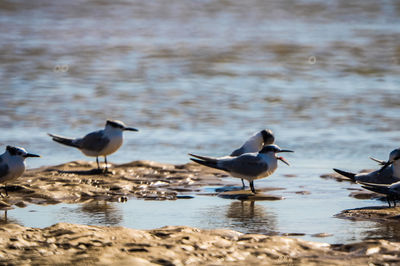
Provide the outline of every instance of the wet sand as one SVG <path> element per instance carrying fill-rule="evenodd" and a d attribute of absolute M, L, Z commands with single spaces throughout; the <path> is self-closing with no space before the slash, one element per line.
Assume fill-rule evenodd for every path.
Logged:
<path fill-rule="evenodd" d="M 317 265 L 367 264 L 400 263 L 398 251 L 400 243 L 377 239 L 343 245 L 312 242 L 285 236 L 270 236 L 259 234 L 243 234 L 236 231 L 224 229 L 204 230 L 183 226 L 171 226 L 149 230 L 138 230 L 121 227 L 106 227 L 59 223 L 42 229 L 26 227 L 15 224 L 6 224 L 0 227 L 0 246 L 0 263 L 25 264 L 71 264 L 84 265 L 88 264 L 171 265 L 204 264 L 211 265 L 306 264 Z M 229 191 L 230 184 L 223 179 L 225 173 L 193 164 L 177 165 L 163 164 L 146 161 L 138 161 L 110 167 L 111 172 L 105 175 L 94 172 L 95 163 L 76 161 L 57 166 L 28 170 L 22 178 L 7 186 L 10 196 L 2 201 L 3 209 L 23 207 L 29 204 L 44 204 L 73 203 L 94 200 L 123 201 L 133 197 L 149 200 L 179 200 L 186 197 L 191 193 L 199 192 L 201 187 L 207 185 L 224 186 L 228 191 L 217 191 L 221 197 L 233 199 L 252 200 L 281 200 L 281 197 L 267 194 L 272 188 L 263 189 L 256 196 L 246 191 Z M 340 217 L 356 217 L 362 219 L 378 218 L 383 222 L 395 219 L 398 208 L 373 207 L 344 211 Z"/>
<path fill-rule="evenodd" d="M 203 169 L 200 177 L 200 168 L 193 164 L 181 165 L 160 164 L 148 161 L 135 161 L 127 164 L 115 165 L 109 165 L 109 172 L 105 174 L 97 171 L 95 162 L 74 161 L 65 164 L 26 171 L 23 177 L 6 186 L 11 196 L 0 202 L 4 209 L 13 205 L 22 206 L 30 203 L 39 204 L 77 203 L 89 200 L 124 201 L 131 197 L 153 200 L 175 200 L 180 197 L 184 197 L 184 193 L 199 191 L 201 186 L 208 185 L 214 185 L 221 186 L 225 183 L 219 178 L 225 175 L 221 172 Z"/>
<path fill-rule="evenodd" d="M 173 226 L 150 230 L 137 230 L 120 227 L 106 227 L 79 225 L 60 223 L 43 229 L 29 228 L 11 224 L 2 227 L 0 237 L 0 262 L 7 264 L 62 265 L 66 264 L 83 265 L 108 265 L 112 264 L 125 265 L 259 265 L 275 264 L 290 265 L 306 264 L 311 265 L 365 265 L 369 263 L 378 264 L 388 263 L 392 264 L 400 262 L 399 250 L 400 243 L 393 243 L 383 240 L 372 240 L 359 243 L 344 245 L 332 245 L 307 241 L 285 237 L 250 234 L 243 234 L 235 231 L 222 229 L 210 230 L 203 230 L 182 226 Z"/>

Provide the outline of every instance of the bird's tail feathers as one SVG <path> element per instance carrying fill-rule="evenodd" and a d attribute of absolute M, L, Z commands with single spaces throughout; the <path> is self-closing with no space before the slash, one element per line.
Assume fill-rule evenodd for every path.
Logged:
<path fill-rule="evenodd" d="M 344 171 L 337 169 L 334 168 L 333 170 L 341 175 L 346 177 L 350 179 L 354 182 L 356 182 L 355 175 L 356 177 L 356 174 Z"/>
<path fill-rule="evenodd" d="M 361 187 L 371 191 L 382 194 L 387 194 L 389 193 L 389 189 L 388 187 L 376 186 L 370 186 L 364 185 Z"/>
<path fill-rule="evenodd" d="M 212 162 L 216 163 L 217 161 L 217 159 L 216 158 L 203 156 L 193 154 L 189 153 L 188 155 L 192 156 L 193 157 L 197 158 L 204 161 Z"/>
<path fill-rule="evenodd" d="M 74 139 L 61 136 L 48 133 L 49 136 L 56 142 L 69 146 L 79 148 L 77 144 L 74 141 Z"/>
<path fill-rule="evenodd" d="M 206 161 L 193 158 L 191 158 L 189 159 L 199 164 L 209 167 L 221 170 L 225 170 L 221 168 L 216 164 L 218 163 L 211 161 Z"/>

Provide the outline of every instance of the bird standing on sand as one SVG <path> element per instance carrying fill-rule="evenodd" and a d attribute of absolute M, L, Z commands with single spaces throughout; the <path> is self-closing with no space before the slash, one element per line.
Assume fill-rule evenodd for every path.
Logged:
<path fill-rule="evenodd" d="M 333 170 L 338 173 L 348 178 L 354 182 L 362 182 L 380 184 L 391 184 L 400 181 L 400 149 L 395 149 L 390 153 L 389 158 L 387 162 L 379 160 L 372 158 L 371 159 L 383 165 L 381 169 L 374 171 L 370 173 L 363 173 L 357 174 L 340 170 L 334 168 Z M 390 166 L 392 167 L 387 167 Z"/>
<path fill-rule="evenodd" d="M 195 155 L 191 155 L 197 158 L 189 158 L 195 162 L 210 167 L 225 171 L 229 173 L 234 177 L 245 179 L 249 181 L 251 192 L 256 193 L 254 186 L 254 180 L 267 177 L 274 173 L 277 168 L 277 160 L 280 160 L 289 166 L 289 163 L 282 157 L 277 157 L 275 153 L 286 152 L 294 152 L 290 150 L 283 150 L 277 145 L 272 144 L 264 147 L 259 152 L 253 153 L 246 153 L 236 157 L 215 158 Z"/>
<path fill-rule="evenodd" d="M 223 159 L 240 156 L 241 155 L 247 153 L 252 153 L 259 152 L 264 146 L 269 145 L 274 143 L 275 139 L 272 131 L 268 129 L 264 129 L 254 134 L 240 147 L 232 152 L 229 156 L 217 157 L 208 157 L 207 155 L 207 158 L 212 158 L 216 160 Z M 243 189 L 245 188 L 244 180 L 242 179 L 241 178 Z M 189 155 L 194 157 L 198 157 L 199 156 L 193 154 L 189 154 Z"/>
<path fill-rule="evenodd" d="M 51 134 L 47 134 L 55 141 L 62 144 L 73 147 L 78 148 L 81 152 L 87 156 L 96 157 L 96 159 L 98 170 L 100 170 L 100 167 L 98 159 L 99 156 L 104 156 L 104 161 L 106 166 L 105 171 L 108 172 L 107 161 L 107 156 L 115 152 L 119 149 L 123 142 L 123 131 L 138 131 L 137 129 L 125 126 L 123 122 L 115 120 L 107 120 L 105 127 L 103 130 L 96 131 L 88 134 L 82 138 L 68 138 Z"/>
<path fill-rule="evenodd" d="M 41 157 L 38 155 L 29 153 L 23 148 L 19 147 L 7 146 L 5 151 L 0 157 L 0 183 L 6 184 L 6 183 L 14 180 L 19 177 L 24 173 L 25 169 L 25 159 L 29 157 Z M 3 187 L 7 196 L 8 196 L 6 186 Z M 2 197 L 4 196 L 0 193 Z"/>

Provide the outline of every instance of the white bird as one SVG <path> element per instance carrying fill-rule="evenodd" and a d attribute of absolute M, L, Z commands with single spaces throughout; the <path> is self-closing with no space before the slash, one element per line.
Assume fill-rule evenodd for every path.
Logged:
<path fill-rule="evenodd" d="M 234 150 L 229 156 L 217 157 L 208 157 L 207 155 L 207 158 L 219 159 L 223 159 L 240 156 L 241 155 L 246 153 L 250 153 L 259 152 L 264 146 L 269 145 L 274 143 L 275 139 L 272 131 L 268 129 L 264 129 L 252 135 L 242 146 L 237 149 Z M 198 158 L 203 157 L 193 154 L 188 154 L 191 156 Z M 244 180 L 242 179 L 241 178 L 243 189 L 245 188 Z"/>
<path fill-rule="evenodd" d="M 210 167 L 225 171 L 229 173 L 234 177 L 245 179 L 249 182 L 252 193 L 256 193 L 254 187 L 254 180 L 267 177 L 274 173 L 277 168 L 277 160 L 281 160 L 288 165 L 290 164 L 282 157 L 277 157 L 275 153 L 286 152 L 294 152 L 290 150 L 283 150 L 274 144 L 263 147 L 260 152 L 252 153 L 246 153 L 236 157 L 216 158 L 201 156 L 196 156 L 197 159 L 193 158 L 189 158 L 195 162 Z"/>
<path fill-rule="evenodd" d="M 387 162 L 379 160 L 372 158 L 371 159 L 383 165 L 381 169 L 374 171 L 370 173 L 363 173 L 357 174 L 340 170 L 338 169 L 332 169 L 336 172 L 348 178 L 354 182 L 362 182 L 378 184 L 391 184 L 400 181 L 400 149 L 395 149 L 390 153 L 389 158 Z M 387 167 L 390 166 L 392 167 Z"/>
<path fill-rule="evenodd" d="M 115 152 L 119 149 L 123 142 L 123 131 L 138 131 L 137 129 L 125 126 L 123 122 L 115 120 L 107 120 L 105 127 L 103 130 L 92 132 L 88 134 L 82 138 L 69 138 L 57 135 L 47 133 L 53 140 L 59 143 L 69 146 L 77 148 L 84 154 L 91 157 L 96 157 L 97 166 L 99 171 L 100 169 L 98 157 L 103 155 L 106 167 L 104 171 L 108 172 L 106 155 L 107 156 Z"/>
<path fill-rule="evenodd" d="M 38 155 L 29 153 L 23 148 L 19 147 L 7 146 L 5 151 L 0 157 L 0 183 L 5 184 L 14 180 L 21 176 L 25 170 L 25 159 L 29 157 L 41 157 Z M 8 195 L 5 185 L 4 187 L 5 192 L 8 197 Z M 0 194 L 3 197 L 1 193 Z"/>

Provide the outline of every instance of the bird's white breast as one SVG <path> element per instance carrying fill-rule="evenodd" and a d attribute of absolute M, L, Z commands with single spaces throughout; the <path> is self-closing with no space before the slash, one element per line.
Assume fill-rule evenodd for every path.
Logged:
<path fill-rule="evenodd" d="M 264 178 L 269 176 L 276 171 L 278 165 L 277 160 L 275 156 L 276 155 L 272 153 L 270 154 L 260 154 L 265 162 L 266 162 L 268 166 L 268 170 L 257 177 L 253 179 L 259 179 Z"/>
<path fill-rule="evenodd" d="M 107 136 L 110 140 L 109 142 L 104 149 L 100 151 L 100 155 L 102 156 L 106 156 L 115 152 L 120 148 L 123 142 L 123 138 L 122 133 L 120 130 L 119 132 L 115 132 L 107 134 Z"/>
<path fill-rule="evenodd" d="M 393 177 L 395 177 L 400 178 L 400 160 L 396 160 L 392 165 L 393 173 Z"/>
<path fill-rule="evenodd" d="M 23 159 L 24 158 L 16 157 L 11 157 L 7 158 L 2 162 L 8 165 L 8 173 L 6 176 L 2 177 L 0 181 L 3 183 L 9 182 L 19 177 L 24 173 L 25 169 L 25 163 Z"/>

